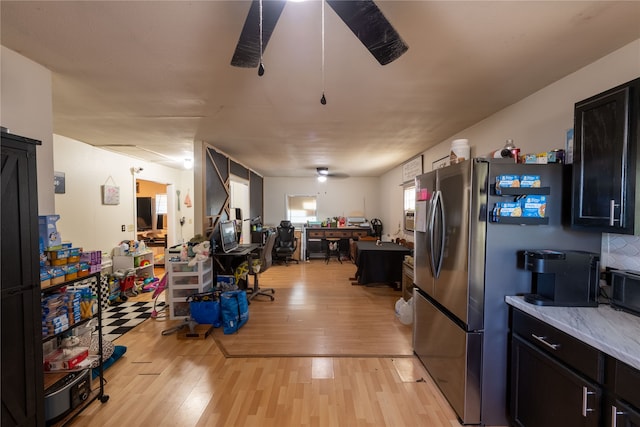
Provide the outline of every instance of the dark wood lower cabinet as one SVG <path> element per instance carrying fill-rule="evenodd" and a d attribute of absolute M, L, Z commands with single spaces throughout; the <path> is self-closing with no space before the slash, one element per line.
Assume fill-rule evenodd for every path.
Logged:
<path fill-rule="evenodd" d="M 512 309 L 511 318 L 509 415 L 513 425 L 523 427 L 640 427 L 640 374 L 639 370 L 608 355 L 554 327 L 517 309 Z"/>
<path fill-rule="evenodd" d="M 603 415 L 604 423 L 602 424 L 606 427 L 640 427 L 640 411 L 639 411 L 630 405 L 620 400 L 610 396 L 605 403 L 605 409 Z"/>
<path fill-rule="evenodd" d="M 602 390 L 599 386 L 585 379 L 517 336 L 512 337 L 511 399 L 510 406 L 514 424 L 523 427 L 587 427 L 599 425 Z"/>

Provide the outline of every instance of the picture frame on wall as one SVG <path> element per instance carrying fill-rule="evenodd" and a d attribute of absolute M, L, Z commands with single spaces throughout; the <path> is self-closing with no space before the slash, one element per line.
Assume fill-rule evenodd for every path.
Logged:
<path fill-rule="evenodd" d="M 410 160 L 403 164 L 402 169 L 402 175 L 403 183 L 413 181 L 415 177 L 423 173 L 423 156 L 421 155 Z"/>
<path fill-rule="evenodd" d="M 110 175 L 103 186 L 101 186 L 102 200 L 103 205 L 119 205 L 120 199 L 120 188 L 116 184 L 112 177 Z M 110 181 L 113 184 L 109 184 Z"/>
<path fill-rule="evenodd" d="M 65 173 L 63 172 L 54 171 L 54 194 L 65 194 L 66 190 L 65 186 L 66 184 L 65 177 Z"/>

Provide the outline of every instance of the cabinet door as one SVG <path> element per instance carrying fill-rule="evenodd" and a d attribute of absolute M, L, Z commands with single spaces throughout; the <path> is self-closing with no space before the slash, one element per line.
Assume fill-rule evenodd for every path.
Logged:
<path fill-rule="evenodd" d="M 572 225 L 579 228 L 586 227 L 594 231 L 634 234 L 637 140 L 638 136 L 637 125 L 638 89 L 639 79 L 575 104 L 575 137 L 573 175 Z"/>
<path fill-rule="evenodd" d="M 606 405 L 606 408 L 603 415 L 604 415 L 605 422 L 604 423 L 605 427 L 640 427 L 640 412 L 635 408 L 619 400 L 615 399 Z"/>
<path fill-rule="evenodd" d="M 602 397 L 601 388 L 579 376 L 558 362 L 515 335 L 512 341 L 510 414 L 515 425 L 525 427 L 594 427 L 599 425 L 600 410 Z"/>
<path fill-rule="evenodd" d="M 2 405 L 0 426 L 33 426 L 44 425 L 44 409 L 42 359 L 42 343 L 38 256 L 38 234 L 35 141 L 15 136 L 2 134 L 1 151 L 1 251 L 1 284 L 0 323 L 1 327 Z"/>

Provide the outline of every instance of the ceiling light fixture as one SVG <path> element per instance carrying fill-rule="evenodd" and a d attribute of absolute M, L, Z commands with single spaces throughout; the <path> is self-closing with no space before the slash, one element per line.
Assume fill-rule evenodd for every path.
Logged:
<path fill-rule="evenodd" d="M 193 162 L 191 158 L 185 158 L 184 161 L 184 168 L 187 169 L 191 169 L 193 165 Z"/>
<path fill-rule="evenodd" d="M 327 167 L 318 167 L 317 170 L 318 175 L 328 176 L 329 172 Z"/>
<path fill-rule="evenodd" d="M 327 181 L 327 176 L 325 175 L 318 175 L 317 180 L 322 183 Z"/>

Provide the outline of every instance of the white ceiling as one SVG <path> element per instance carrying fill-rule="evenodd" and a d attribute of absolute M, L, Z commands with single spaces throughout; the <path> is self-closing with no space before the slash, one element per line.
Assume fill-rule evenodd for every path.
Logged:
<path fill-rule="evenodd" d="M 53 105 L 55 133 L 173 167 L 181 167 L 182 159 L 193 156 L 193 140 L 204 140 L 264 176 L 313 176 L 317 166 L 328 166 L 333 173 L 355 176 L 378 176 L 480 120 L 640 37 L 640 1 L 376 1 L 379 7 L 410 48 L 396 61 L 381 67 L 329 6 L 325 6 L 325 55 L 324 90 L 328 104 L 319 103 L 323 92 L 321 2 L 287 3 L 264 54 L 265 76 L 259 77 L 256 69 L 235 68 L 229 65 L 251 1 L 1 1 L 1 44 L 50 69 L 53 74 Z"/>

